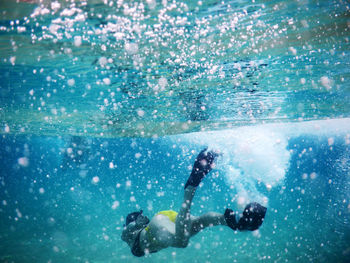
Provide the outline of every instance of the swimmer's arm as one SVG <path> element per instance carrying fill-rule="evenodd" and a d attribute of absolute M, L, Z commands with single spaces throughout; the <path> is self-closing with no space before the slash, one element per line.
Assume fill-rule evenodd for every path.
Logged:
<path fill-rule="evenodd" d="M 136 231 L 139 230 L 139 227 L 136 226 L 136 224 L 132 225 L 129 225 L 125 228 L 124 229 L 121 236 L 121 239 L 126 242 L 130 245 L 131 244 L 133 240 L 135 235 L 139 232 Z"/>
<path fill-rule="evenodd" d="M 126 242 L 128 238 L 127 239 L 128 233 L 127 235 L 127 230 L 125 230 L 127 229 L 123 230 L 121 237 L 122 240 Z"/>

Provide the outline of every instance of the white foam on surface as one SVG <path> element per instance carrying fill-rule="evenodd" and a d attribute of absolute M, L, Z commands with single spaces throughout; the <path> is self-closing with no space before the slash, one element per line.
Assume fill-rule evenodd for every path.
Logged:
<path fill-rule="evenodd" d="M 237 193 L 233 198 L 239 206 L 243 206 L 252 201 L 256 201 L 261 203 L 267 205 L 268 199 L 265 193 L 278 185 L 282 184 L 289 167 L 289 162 L 292 155 L 287 148 L 289 139 L 302 135 L 331 136 L 344 134 L 344 139 L 349 138 L 350 130 L 350 119 L 339 119 L 292 123 L 267 124 L 254 126 L 239 127 L 234 129 L 209 132 L 201 132 L 181 135 L 181 141 L 189 144 L 195 148 L 207 146 L 211 149 L 219 150 L 223 155 L 218 158 L 216 168 L 225 176 L 225 180 Z"/>

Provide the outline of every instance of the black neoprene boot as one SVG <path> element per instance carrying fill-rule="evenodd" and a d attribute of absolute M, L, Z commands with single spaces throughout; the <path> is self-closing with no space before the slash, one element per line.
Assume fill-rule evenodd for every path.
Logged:
<path fill-rule="evenodd" d="M 196 158 L 193 167 L 191 174 L 187 181 L 185 185 L 185 190 L 189 184 L 190 185 L 194 187 L 197 187 L 200 183 L 205 175 L 209 173 L 211 171 L 214 160 L 218 155 L 218 154 L 212 151 L 207 151 L 207 148 L 206 148 L 200 152 Z"/>
<path fill-rule="evenodd" d="M 262 224 L 263 223 L 267 208 L 259 204 L 259 203 L 254 202 L 249 204 L 244 208 L 243 215 L 242 215 L 237 224 L 236 216 L 234 212 L 230 209 L 226 209 L 224 216 L 226 221 L 227 225 L 234 230 L 247 231 L 253 231 L 258 229 Z"/>
<path fill-rule="evenodd" d="M 236 213 L 231 209 L 227 208 L 225 211 L 224 216 L 226 222 L 229 227 L 234 230 L 237 230 L 238 226 L 236 219 Z"/>

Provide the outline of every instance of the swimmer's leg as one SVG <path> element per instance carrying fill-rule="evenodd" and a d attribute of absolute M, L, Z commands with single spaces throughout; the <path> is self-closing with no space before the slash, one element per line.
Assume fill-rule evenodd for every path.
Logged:
<path fill-rule="evenodd" d="M 192 236 L 199 232 L 207 227 L 219 225 L 224 225 L 229 227 L 234 230 L 245 231 L 254 231 L 258 229 L 262 224 L 264 220 L 267 208 L 255 202 L 254 202 L 247 205 L 240 216 L 239 214 L 230 209 L 226 209 L 224 214 L 210 212 L 198 217 L 192 218 L 191 225 L 190 235 Z"/>
<path fill-rule="evenodd" d="M 189 239 L 191 235 L 191 220 L 190 211 L 192 200 L 194 196 L 197 187 L 189 186 L 185 188 L 184 199 L 179 212 L 176 218 L 175 225 L 175 242 L 174 246 L 177 247 L 185 247 L 188 245 Z"/>
<path fill-rule="evenodd" d="M 207 213 L 202 215 L 198 217 L 193 217 L 191 223 L 191 227 L 190 234 L 191 238 L 193 236 L 205 228 L 214 226 L 221 225 L 227 226 L 227 222 L 226 222 L 224 214 L 213 212 L 209 212 Z"/>
<path fill-rule="evenodd" d="M 185 247 L 188 245 L 189 239 L 191 236 L 192 221 L 190 213 L 191 204 L 197 188 L 204 176 L 210 172 L 213 166 L 215 157 L 219 155 L 211 151 L 207 151 L 207 147 L 198 154 L 195 160 L 191 174 L 187 181 L 185 185 L 184 194 L 184 198 L 179 212 L 176 218 L 175 225 L 175 242 L 174 246 L 179 247 Z"/>

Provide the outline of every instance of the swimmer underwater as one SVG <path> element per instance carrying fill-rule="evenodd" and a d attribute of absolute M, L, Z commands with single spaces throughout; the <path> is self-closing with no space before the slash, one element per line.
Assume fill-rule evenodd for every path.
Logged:
<path fill-rule="evenodd" d="M 248 204 L 240 215 L 227 208 L 224 214 L 213 212 L 209 212 L 197 217 L 190 214 L 191 203 L 197 188 L 202 180 L 213 168 L 215 159 L 219 153 L 205 149 L 199 153 L 195 160 L 192 171 L 184 187 L 184 198 L 179 213 L 171 210 L 163 211 L 158 213 L 150 220 L 144 215 L 142 210 L 128 214 L 121 238 L 129 245 L 134 256 L 141 257 L 147 254 L 157 252 L 167 247 L 186 248 L 191 237 L 207 227 L 222 225 L 227 226 L 234 230 L 245 231 L 253 231 L 258 229 L 264 221 L 265 214 L 267 209 L 261 205 L 255 202 Z"/>

